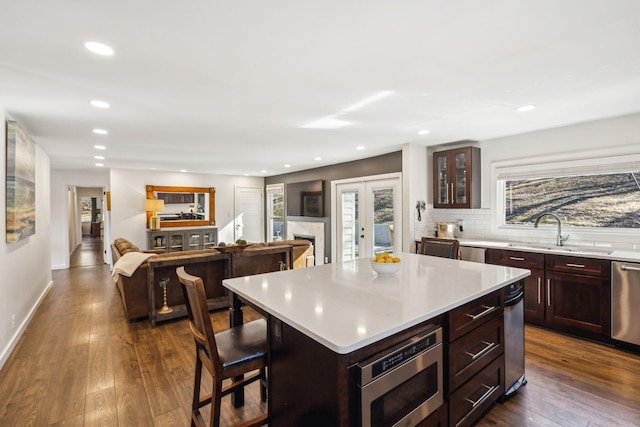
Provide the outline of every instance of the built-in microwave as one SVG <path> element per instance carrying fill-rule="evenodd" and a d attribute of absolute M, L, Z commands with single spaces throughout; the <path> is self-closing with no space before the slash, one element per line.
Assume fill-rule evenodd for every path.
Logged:
<path fill-rule="evenodd" d="M 414 426 L 426 418 L 443 404 L 443 360 L 442 327 L 430 332 L 423 333 L 393 347 L 382 356 L 378 355 L 357 365 L 357 392 L 360 409 L 360 425 L 364 427 L 401 426 Z"/>

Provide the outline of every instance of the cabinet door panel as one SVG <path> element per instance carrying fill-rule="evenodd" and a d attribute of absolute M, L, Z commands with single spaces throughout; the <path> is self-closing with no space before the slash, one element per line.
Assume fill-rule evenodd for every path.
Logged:
<path fill-rule="evenodd" d="M 554 272 L 547 272 L 547 319 L 555 325 L 578 329 L 583 331 L 606 336 L 610 335 L 610 280 L 607 278 L 587 276 Z"/>
<path fill-rule="evenodd" d="M 452 182 L 454 186 L 454 198 L 453 203 L 457 205 L 465 205 L 468 203 L 469 187 L 469 180 L 466 178 L 469 170 L 469 156 L 470 150 L 461 150 L 461 151 L 453 153 L 453 166 L 452 170 L 453 176 Z"/>
<path fill-rule="evenodd" d="M 434 183 L 434 206 L 437 207 L 447 206 L 449 203 L 449 180 L 447 174 L 447 160 L 448 156 L 445 152 L 444 154 L 434 153 L 434 171 L 435 176 Z"/>
<path fill-rule="evenodd" d="M 525 321 L 529 323 L 542 324 L 545 319 L 545 300 L 546 298 L 544 276 L 544 270 L 536 269 L 531 269 L 531 275 L 524 279 L 524 311 Z"/>

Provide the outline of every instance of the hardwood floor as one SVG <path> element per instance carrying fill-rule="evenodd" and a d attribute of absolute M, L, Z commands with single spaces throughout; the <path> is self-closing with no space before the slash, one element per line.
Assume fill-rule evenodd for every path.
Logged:
<path fill-rule="evenodd" d="M 110 277 L 108 266 L 100 265 L 53 271 L 54 285 L 37 311 L 19 343 L 0 373 L 0 426 L 188 426 L 194 366 L 194 345 L 185 319 L 162 323 L 152 330 L 146 320 L 133 323 L 126 322 L 118 292 Z M 526 327 L 526 368 L 528 384 L 503 404 L 496 404 L 478 425 L 484 426 L 640 426 L 640 356 L 612 348 L 530 327 Z M 250 385 L 245 408 L 232 410 L 228 396 L 223 399 L 222 426 L 229 426 L 257 415 L 266 409 L 266 404 L 259 402 L 258 383 Z M 224 329 L 228 323 L 227 311 L 212 313 L 215 331 Z M 249 313 L 248 318 L 256 317 L 255 313 Z"/>
<path fill-rule="evenodd" d="M 70 268 L 85 266 L 101 265 L 104 264 L 104 259 L 102 254 L 103 242 L 99 237 L 92 237 L 88 235 L 83 235 L 82 242 L 72 253 L 70 257 Z"/>

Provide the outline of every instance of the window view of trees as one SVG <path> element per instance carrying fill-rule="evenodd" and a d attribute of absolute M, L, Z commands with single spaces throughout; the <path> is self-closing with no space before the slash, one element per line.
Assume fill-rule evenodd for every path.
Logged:
<path fill-rule="evenodd" d="M 553 212 L 562 218 L 563 226 L 606 228 L 640 228 L 640 172 L 634 173 L 622 173 L 529 179 L 504 180 L 505 208 L 505 224 L 532 224 L 538 215 L 544 212 Z"/>

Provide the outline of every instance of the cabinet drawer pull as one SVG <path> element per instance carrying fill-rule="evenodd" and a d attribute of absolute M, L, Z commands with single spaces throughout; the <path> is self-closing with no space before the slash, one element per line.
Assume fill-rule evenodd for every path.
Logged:
<path fill-rule="evenodd" d="M 479 400 L 474 401 L 468 398 L 465 398 L 468 402 L 472 404 L 472 408 L 474 408 L 484 401 L 489 395 L 499 387 L 499 385 L 496 385 L 491 387 L 484 384 L 480 385 L 488 390 L 478 399 Z"/>
<path fill-rule="evenodd" d="M 451 183 L 451 204 L 454 204 L 455 203 L 454 192 L 454 185 L 455 184 Z"/>
<path fill-rule="evenodd" d="M 482 306 L 485 310 L 478 314 L 474 315 L 469 313 L 464 313 L 473 320 L 475 320 L 486 315 L 497 307 L 493 306 L 490 306 L 482 305 Z"/>
<path fill-rule="evenodd" d="M 474 354 L 470 352 L 465 352 L 465 354 L 469 355 L 474 360 L 478 358 L 489 351 L 490 350 L 495 347 L 495 342 L 480 341 L 485 345 L 485 348 Z"/>
<path fill-rule="evenodd" d="M 515 261 L 523 261 L 526 259 L 521 257 L 516 257 L 510 256 L 509 259 Z"/>
<path fill-rule="evenodd" d="M 537 280 L 537 289 L 538 293 L 537 302 L 539 305 L 541 302 L 541 277 L 538 277 Z"/>
<path fill-rule="evenodd" d="M 581 264 L 579 264 L 567 263 L 566 266 L 568 267 L 581 268 L 585 268 L 585 265 Z"/>
<path fill-rule="evenodd" d="M 550 293 L 551 295 L 550 288 L 550 279 L 547 279 L 547 305 L 550 306 L 551 306 L 551 300 Z"/>

